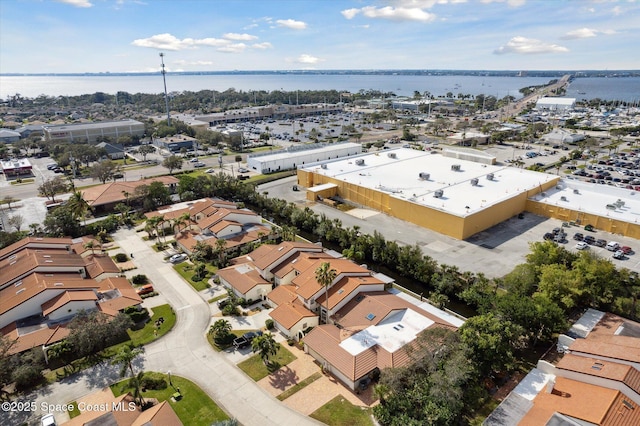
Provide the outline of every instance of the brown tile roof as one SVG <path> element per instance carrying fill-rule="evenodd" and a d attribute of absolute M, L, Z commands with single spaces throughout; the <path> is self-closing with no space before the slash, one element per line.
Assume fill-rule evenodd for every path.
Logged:
<path fill-rule="evenodd" d="M 274 246 L 267 246 L 269 250 L 262 250 L 260 251 L 256 250 L 249 254 L 255 264 L 259 269 L 263 270 L 267 269 L 276 262 L 291 255 L 296 251 L 322 251 L 321 247 L 315 244 L 310 243 L 292 242 L 282 242 L 281 244 Z"/>
<path fill-rule="evenodd" d="M 268 227 L 256 224 L 247 232 L 243 232 L 235 235 L 229 238 L 225 238 L 227 250 L 255 241 L 257 241 L 261 238 L 259 234 L 266 235 L 270 232 Z M 187 251 L 191 252 L 197 243 L 197 242 L 201 241 L 215 248 L 216 242 L 218 239 L 214 236 L 208 236 L 200 234 L 192 230 L 187 230 L 179 233 L 176 237 L 176 241 L 184 247 Z"/>
<path fill-rule="evenodd" d="M 267 295 L 268 299 L 272 301 L 274 304 L 279 305 L 284 303 L 288 303 L 292 302 L 297 299 L 296 289 L 295 286 L 289 285 L 279 285 L 274 289 Z"/>
<path fill-rule="evenodd" d="M 518 425 L 523 426 L 536 426 L 546 424 L 554 413 L 559 413 L 598 425 L 614 426 L 633 425 L 640 424 L 640 407 L 627 399 L 619 391 L 560 377 L 556 377 L 555 385 L 552 392 L 541 391 L 533 400 L 533 406 L 522 419 Z M 632 408 L 627 408 L 623 402 L 625 399 Z"/>
<path fill-rule="evenodd" d="M 182 426 L 183 424 L 174 411 L 168 401 L 163 401 L 141 413 L 139 417 L 130 426 Z"/>
<path fill-rule="evenodd" d="M 331 268 L 336 270 L 336 279 L 342 274 L 365 276 L 370 276 L 371 272 L 365 268 L 356 264 L 348 259 L 340 258 L 342 259 L 332 259 L 330 262 L 325 259 L 319 259 L 314 262 L 304 271 L 293 280 L 292 283 L 299 286 L 298 293 L 300 296 L 307 300 L 316 296 L 324 288 L 316 280 L 315 275 L 316 269 L 322 264 L 326 262 L 330 263 Z"/>
<path fill-rule="evenodd" d="M 216 235 L 220 232 L 226 228 L 230 226 L 235 226 L 242 227 L 242 224 L 239 223 L 234 221 L 224 220 L 220 221 L 209 228 L 212 233 Z"/>
<path fill-rule="evenodd" d="M 84 262 L 80 255 L 60 250 L 38 249 L 25 248 L 17 253 L 1 261 L 0 262 L 0 270 L 3 274 L 0 274 L 0 288 L 9 283 L 15 282 L 14 281 L 37 268 L 52 269 L 62 267 L 66 267 L 74 269 L 84 269 Z"/>
<path fill-rule="evenodd" d="M 10 340 L 16 340 L 16 343 L 11 348 L 9 352 L 12 354 L 19 353 L 36 347 L 40 347 L 45 344 L 49 345 L 62 340 L 68 336 L 70 332 L 66 324 L 53 327 L 54 328 L 43 327 L 35 331 L 25 334 L 19 334 L 16 324 L 15 322 L 0 330 L 0 333 Z"/>
<path fill-rule="evenodd" d="M 284 262 L 270 270 L 275 276 L 281 278 L 285 276 L 294 270 L 301 272 L 307 269 L 319 259 L 334 259 L 330 254 L 323 252 L 297 252 Z"/>
<path fill-rule="evenodd" d="M 616 359 L 640 363 L 640 339 L 626 336 L 609 336 L 606 338 L 597 338 L 577 339 L 570 345 L 569 350 L 572 352 L 578 352 L 591 355 L 598 357 L 608 357 Z"/>
<path fill-rule="evenodd" d="M 127 192 L 130 196 L 134 194 L 136 188 L 143 185 L 148 185 L 154 182 L 160 182 L 165 185 L 178 184 L 179 180 L 172 176 L 159 176 L 151 178 L 135 181 L 120 181 L 99 185 L 81 190 L 83 197 L 89 205 L 93 207 L 120 202 L 126 201 L 126 197 L 122 193 Z"/>
<path fill-rule="evenodd" d="M 297 299 L 295 301 L 278 305 L 278 307 L 272 310 L 269 314 L 273 319 L 275 321 L 283 326 L 287 329 L 291 329 L 296 324 L 304 318 L 315 317 L 318 315 L 303 306 Z"/>
<path fill-rule="evenodd" d="M 66 291 L 44 303 L 41 307 L 43 316 L 46 316 L 67 304 L 74 301 L 96 301 L 98 298 L 94 292 L 90 290 L 80 290 L 76 291 Z"/>
<path fill-rule="evenodd" d="M 102 244 L 96 239 L 90 236 L 83 236 L 73 240 L 73 244 L 71 245 L 71 249 L 77 254 L 82 255 L 86 253 L 89 254 L 93 251 L 89 248 L 85 248 L 84 245 L 91 241 L 94 243 L 94 247 L 93 252 L 96 253 L 100 253 Z"/>
<path fill-rule="evenodd" d="M 155 211 L 146 213 L 144 215 L 148 218 L 156 216 L 163 215 L 166 220 L 173 219 L 180 217 L 182 214 L 187 213 L 192 217 L 201 212 L 213 206 L 215 200 L 208 198 L 203 199 L 195 200 L 189 203 L 179 203 L 179 205 L 188 204 L 184 207 L 176 209 L 175 204 L 163 207 Z"/>
<path fill-rule="evenodd" d="M 625 384 L 640 396 L 640 371 L 631 365 L 614 362 L 606 360 L 569 354 L 565 354 L 564 357 L 555 365 L 558 369 L 577 372 L 593 376 L 619 381 Z"/>
<path fill-rule="evenodd" d="M 15 243 L 0 250 L 0 260 L 2 260 L 26 248 L 38 248 L 39 245 L 58 245 L 60 250 L 66 250 L 66 246 L 70 246 L 72 243 L 72 238 L 57 238 L 35 237 L 27 237 Z"/>
<path fill-rule="evenodd" d="M 109 273 L 114 274 L 120 273 L 120 269 L 115 263 L 108 255 L 98 254 L 91 254 L 84 257 L 84 260 L 87 273 L 90 278 L 95 278 L 105 273 Z"/>
<path fill-rule="evenodd" d="M 218 271 L 218 276 L 226 281 L 235 289 L 241 293 L 245 294 L 258 285 L 271 285 L 271 283 L 263 279 L 262 277 L 251 263 L 230 266 Z"/>
<path fill-rule="evenodd" d="M 104 406 L 107 410 L 87 410 L 63 424 L 70 426 L 97 425 L 122 426 L 131 426 L 141 414 L 140 409 L 128 410 L 129 403 L 134 401 L 132 396 L 127 393 L 118 397 L 114 397 L 109 401 L 98 405 Z M 125 408 L 122 409 L 113 409 L 118 406 Z"/>

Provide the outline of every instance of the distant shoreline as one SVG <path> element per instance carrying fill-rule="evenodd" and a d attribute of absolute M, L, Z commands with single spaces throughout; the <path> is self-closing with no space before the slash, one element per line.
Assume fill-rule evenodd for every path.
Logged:
<path fill-rule="evenodd" d="M 413 75 L 436 76 L 451 76 L 458 75 L 462 76 L 511 77 L 561 77 L 570 73 L 574 78 L 587 77 L 610 77 L 620 78 L 640 76 L 640 70 L 504 70 L 500 71 L 496 70 L 414 70 L 390 69 L 388 70 L 268 70 L 246 71 L 198 71 L 168 72 L 165 74 L 176 75 Z M 60 77 L 69 76 L 73 77 L 82 76 L 98 76 L 102 77 L 109 76 L 147 76 L 158 75 L 160 71 L 154 72 L 110 72 L 88 73 L 0 73 L 4 77 L 33 77 L 52 76 Z"/>

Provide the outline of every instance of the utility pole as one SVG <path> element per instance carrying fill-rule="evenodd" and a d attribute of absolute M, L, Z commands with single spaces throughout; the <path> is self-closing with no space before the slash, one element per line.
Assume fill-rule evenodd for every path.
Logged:
<path fill-rule="evenodd" d="M 162 52 L 158 55 L 161 57 L 161 72 L 163 77 L 164 87 L 165 101 L 167 116 L 167 125 L 171 127 L 171 123 L 169 107 L 167 90 L 166 83 L 166 76 L 165 78 L 166 73 L 163 59 L 164 55 Z"/>

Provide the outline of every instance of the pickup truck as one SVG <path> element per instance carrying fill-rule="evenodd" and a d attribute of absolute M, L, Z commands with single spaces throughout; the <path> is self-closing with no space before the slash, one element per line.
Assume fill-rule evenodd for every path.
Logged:
<path fill-rule="evenodd" d="M 262 335 L 262 331 L 257 331 L 255 332 L 248 332 L 239 337 L 235 339 L 234 338 L 233 344 L 236 349 L 241 349 L 251 345 L 252 340 L 257 337 Z"/>

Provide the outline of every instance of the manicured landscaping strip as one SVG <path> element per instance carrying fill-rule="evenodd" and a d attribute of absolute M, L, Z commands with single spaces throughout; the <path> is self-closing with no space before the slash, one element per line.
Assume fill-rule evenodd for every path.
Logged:
<path fill-rule="evenodd" d="M 216 422 L 231 419 L 222 409 L 221 410 L 211 398 L 194 383 L 184 378 L 175 375 L 171 375 L 171 385 L 168 385 L 166 389 L 158 390 L 147 390 L 142 392 L 143 398 L 156 398 L 159 402 L 168 401 L 179 418 L 184 425 L 197 426 L 209 426 Z M 120 382 L 111 385 L 111 389 L 115 396 L 119 396 L 126 392 L 131 392 L 133 395 L 133 388 L 129 387 L 129 378 Z M 171 396 L 179 390 L 182 397 L 179 401 L 174 401 Z M 169 384 L 168 376 L 160 373 L 153 373 L 153 377 L 162 377 Z M 150 374 L 147 371 L 145 375 Z"/>
<path fill-rule="evenodd" d="M 74 401 L 69 404 L 70 405 L 73 407 L 72 409 L 68 411 L 69 416 L 71 419 L 80 415 L 81 413 L 81 412 L 78 408 L 77 403 L 78 402 Z"/>
<path fill-rule="evenodd" d="M 217 268 L 209 264 L 206 265 L 208 273 L 206 278 L 200 281 L 194 281 L 192 278 L 194 274 L 194 265 L 188 262 L 184 262 L 173 266 L 175 271 L 197 291 L 201 291 L 206 289 L 210 287 L 208 283 L 208 278 L 213 274 L 217 273 Z"/>
<path fill-rule="evenodd" d="M 323 376 L 321 372 L 317 372 L 312 375 L 301 381 L 295 385 L 288 389 L 283 392 L 276 397 L 278 400 L 283 401 L 302 389 L 315 381 Z"/>
<path fill-rule="evenodd" d="M 310 414 L 310 417 L 315 419 L 330 426 L 341 426 L 345 425 L 354 426 L 372 426 L 373 422 L 371 418 L 371 410 L 362 408 L 352 404 L 339 394 L 326 404 L 321 407 L 317 410 Z"/>
<path fill-rule="evenodd" d="M 259 355 L 257 354 L 238 364 L 239 368 L 255 381 L 258 381 L 293 361 L 297 358 L 289 351 L 285 347 L 281 345 L 278 351 L 274 357 L 270 358 L 271 362 L 269 366 L 265 365 Z"/>

